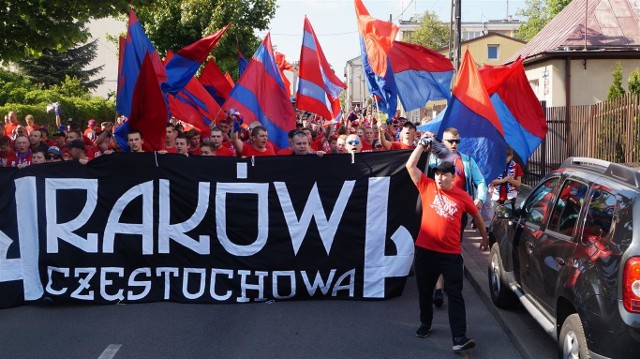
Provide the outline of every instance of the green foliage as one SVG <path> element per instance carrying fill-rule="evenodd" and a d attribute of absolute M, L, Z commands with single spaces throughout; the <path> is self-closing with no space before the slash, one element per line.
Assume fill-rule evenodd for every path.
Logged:
<path fill-rule="evenodd" d="M 550 14 L 545 0 L 525 0 L 526 7 L 517 11 L 516 14 L 521 17 L 525 17 L 527 20 L 521 23 L 518 32 L 517 37 L 524 41 L 529 41 L 553 18 Z"/>
<path fill-rule="evenodd" d="M 237 59 L 236 54 L 239 49 L 246 58 L 253 55 L 261 40 L 253 34 L 255 30 L 268 30 L 269 23 L 275 15 L 276 5 L 276 0 L 159 0 L 147 6 L 136 4 L 135 10 L 149 38 L 159 52 L 162 57 L 167 50 L 177 51 L 201 38 L 218 30 L 230 23 L 232 24 L 215 48 L 212 55 L 223 72 L 237 73 Z"/>
<path fill-rule="evenodd" d="M 628 89 L 629 93 L 633 93 L 636 94 L 640 93 L 640 71 L 637 67 L 630 75 L 627 82 L 628 82 Z"/>
<path fill-rule="evenodd" d="M 432 49 L 437 49 L 448 46 L 449 42 L 450 30 L 449 26 L 440 21 L 435 11 L 426 11 L 421 20 L 420 27 L 412 34 L 408 40 L 408 42 L 426 47 Z"/>
<path fill-rule="evenodd" d="M 42 53 L 39 57 L 29 56 L 25 57 L 17 63 L 22 73 L 32 80 L 33 83 L 40 84 L 41 88 L 45 89 L 62 83 L 66 77 L 74 77 L 79 79 L 85 91 L 97 88 L 103 82 L 104 78 L 91 80 L 91 78 L 99 73 L 103 66 L 85 70 L 84 68 L 96 57 L 97 43 L 97 39 L 86 44 L 75 47 L 66 51 L 59 51 L 51 49 L 44 49 Z"/>
<path fill-rule="evenodd" d="M 625 90 L 622 86 L 622 67 L 619 61 L 615 63 L 613 74 L 612 72 L 613 81 L 608 91 L 607 99 L 614 99 L 625 94 Z"/>
<path fill-rule="evenodd" d="M 82 86 L 80 80 L 73 78 L 66 78 L 63 83 L 46 90 L 40 90 L 24 77 L 0 69 L 0 114 L 4 115 L 10 111 L 16 111 L 20 122 L 24 125 L 24 118 L 27 114 L 31 114 L 35 117 L 38 124 L 47 126 L 50 130 L 55 128 L 55 114 L 46 112 L 46 105 L 58 101 L 61 105 L 63 118 L 74 118 L 77 123 L 84 124 L 87 119 L 93 118 L 99 121 L 113 121 L 116 115 L 114 102 L 100 97 L 93 97 Z"/>
<path fill-rule="evenodd" d="M 107 17 L 128 12 L 130 0 L 76 0 L 72 1 L 62 0 L 4 0 L 1 6 L 0 20 L 0 61 L 18 61 L 26 55 L 33 55 L 37 56 L 42 53 L 43 49 L 52 48 L 61 51 L 71 48 L 77 44 L 86 42 L 88 38 L 86 27 L 90 19 Z M 153 2 L 152 0 L 136 0 L 136 5 L 147 4 Z"/>
<path fill-rule="evenodd" d="M 520 39 L 524 41 L 529 41 L 536 35 L 559 13 L 573 0 L 525 0 L 526 6 L 516 12 L 516 15 L 526 18 L 527 20 L 521 23 L 517 36 Z"/>

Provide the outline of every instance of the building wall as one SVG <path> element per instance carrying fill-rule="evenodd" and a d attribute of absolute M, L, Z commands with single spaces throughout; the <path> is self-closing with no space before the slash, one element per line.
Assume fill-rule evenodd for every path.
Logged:
<path fill-rule="evenodd" d="M 620 62 L 622 66 L 622 85 L 624 89 L 628 89 L 627 80 L 632 71 L 637 68 L 639 64 L 638 60 L 592 59 L 585 62 L 581 59 L 577 59 L 570 62 L 571 80 L 571 106 L 590 105 L 606 100 L 608 90 L 613 81 L 612 73 L 616 62 Z M 565 59 L 555 59 L 542 63 L 526 66 L 526 74 L 538 99 L 546 101 L 547 108 L 567 105 L 565 79 Z"/>
<path fill-rule="evenodd" d="M 107 34 L 115 36 L 126 32 L 126 22 L 117 20 L 113 18 L 106 18 L 92 21 L 89 25 L 89 29 L 92 39 L 97 39 L 97 57 L 85 68 L 92 68 L 104 65 L 103 69 L 95 78 L 104 77 L 104 82 L 94 92 L 95 95 L 107 97 L 110 92 L 116 92 L 117 88 L 118 68 L 118 44 L 105 39 Z"/>
<path fill-rule="evenodd" d="M 491 65 L 499 65 L 505 62 L 509 58 L 519 51 L 525 44 L 517 41 L 499 36 L 489 36 L 478 39 L 467 44 L 463 44 L 462 49 L 463 53 L 467 47 L 476 63 L 481 66 L 486 64 Z M 496 59 L 489 59 L 488 54 L 488 50 L 489 46 L 493 46 L 497 47 L 497 53 L 498 55 Z"/>
<path fill-rule="evenodd" d="M 344 81 L 347 86 L 346 106 L 350 107 L 356 104 L 362 105 L 366 100 L 369 95 L 366 85 L 360 56 L 350 60 L 346 64 L 344 73 L 345 77 Z M 346 109 L 348 112 L 349 108 Z"/>

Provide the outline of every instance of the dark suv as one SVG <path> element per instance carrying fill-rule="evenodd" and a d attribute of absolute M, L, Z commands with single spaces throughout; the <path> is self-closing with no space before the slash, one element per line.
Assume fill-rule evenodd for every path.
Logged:
<path fill-rule="evenodd" d="M 569 158 L 555 171 L 545 177 L 515 209 L 507 204 L 498 207 L 489 232 L 491 250 L 488 274 L 492 300 L 497 307 L 509 308 L 521 303 L 548 333 L 558 341 L 560 358 L 640 358 L 640 169 L 590 158 Z"/>

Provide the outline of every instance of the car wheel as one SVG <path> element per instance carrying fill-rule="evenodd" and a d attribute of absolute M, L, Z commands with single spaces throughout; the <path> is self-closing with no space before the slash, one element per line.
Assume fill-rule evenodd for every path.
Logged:
<path fill-rule="evenodd" d="M 568 316 L 562 325 L 558 342 L 559 346 L 559 352 L 560 358 L 572 359 L 585 358 L 590 358 L 583 327 L 578 314 L 575 313 Z"/>
<path fill-rule="evenodd" d="M 488 271 L 488 278 L 492 302 L 498 307 L 506 309 L 514 308 L 519 302 L 516 296 L 505 284 L 502 278 L 503 269 L 499 251 L 499 246 L 495 243 L 490 250 L 490 261 Z"/>

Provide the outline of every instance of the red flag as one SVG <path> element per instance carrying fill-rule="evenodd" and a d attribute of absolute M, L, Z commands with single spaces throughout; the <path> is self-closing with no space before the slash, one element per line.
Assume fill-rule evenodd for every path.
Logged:
<path fill-rule="evenodd" d="M 293 66 L 286 61 L 285 55 L 281 53 L 276 51 L 275 53 L 276 59 L 276 65 L 278 66 L 279 72 L 289 96 L 291 96 L 291 86 L 290 82 L 284 73 L 285 70 L 290 71 L 294 70 Z"/>
<path fill-rule="evenodd" d="M 232 89 L 235 85 L 235 83 L 231 76 L 229 72 L 227 70 L 224 75 L 227 80 L 231 86 Z"/>
<path fill-rule="evenodd" d="M 136 129 L 142 132 L 144 140 L 143 150 L 147 151 L 157 151 L 163 148 L 166 132 L 166 125 L 168 118 L 168 112 L 164 97 L 159 85 L 153 63 L 148 53 L 144 57 L 133 93 L 131 116 L 128 122 L 129 129 Z"/>
<path fill-rule="evenodd" d="M 206 64 L 199 78 L 200 82 L 211 96 L 215 99 L 218 104 L 221 105 L 226 101 L 233 87 L 225 76 L 221 71 L 214 60 L 210 59 Z"/>
<path fill-rule="evenodd" d="M 383 78 L 387 69 L 387 56 L 392 46 L 399 28 L 393 23 L 373 18 L 369 15 L 368 11 L 361 0 L 354 0 L 357 20 L 359 31 L 362 38 L 370 66 L 375 73 Z"/>

